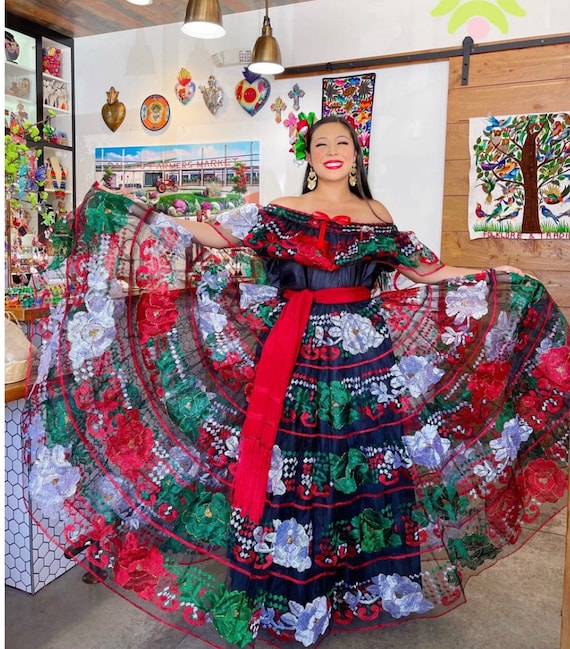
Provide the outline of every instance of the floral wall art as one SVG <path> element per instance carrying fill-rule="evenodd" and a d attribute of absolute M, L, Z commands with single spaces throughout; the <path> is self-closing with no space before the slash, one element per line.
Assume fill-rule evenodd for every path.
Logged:
<path fill-rule="evenodd" d="M 527 239 L 570 238 L 570 111 L 548 113 L 478 118 L 471 119 L 469 140 L 471 155 L 468 224 L 471 238 L 518 238 Z"/>
<path fill-rule="evenodd" d="M 322 116 L 337 115 L 344 117 L 354 126 L 357 131 L 362 149 L 365 168 L 368 169 L 370 139 L 375 81 L 375 72 L 361 75 L 337 78 L 323 78 L 322 83 L 323 96 L 322 101 Z"/>

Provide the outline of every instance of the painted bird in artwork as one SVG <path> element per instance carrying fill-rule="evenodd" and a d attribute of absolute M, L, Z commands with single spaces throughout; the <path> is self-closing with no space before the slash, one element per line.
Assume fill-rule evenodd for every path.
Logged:
<path fill-rule="evenodd" d="M 563 212 L 559 214 L 554 214 L 549 208 L 544 205 L 542 205 L 540 209 L 542 216 L 548 219 L 553 220 L 555 224 L 560 223 L 560 219 L 566 216 L 570 216 L 570 209 Z"/>
<path fill-rule="evenodd" d="M 481 203 L 477 202 L 475 210 L 475 215 L 481 219 L 485 219 L 485 222 L 488 222 L 494 218 L 496 218 L 498 214 L 500 214 L 502 209 L 500 205 L 497 205 L 491 213 L 486 213 L 482 208 Z"/>
<path fill-rule="evenodd" d="M 562 191 L 559 186 L 554 184 L 548 184 L 542 191 L 542 196 L 545 203 L 552 205 L 560 203 L 570 199 L 570 185 L 567 185 Z"/>
<path fill-rule="evenodd" d="M 520 208 L 519 208 L 510 213 L 499 216 L 497 219 L 498 222 L 502 222 L 508 220 L 512 220 L 518 217 L 518 216 L 520 212 Z"/>
<path fill-rule="evenodd" d="M 511 160 L 503 160 L 496 169 L 496 173 L 500 176 L 502 180 L 511 180 L 515 178 L 517 173 L 517 164 Z"/>
<path fill-rule="evenodd" d="M 491 203 L 493 198 L 492 193 L 496 185 L 496 181 L 493 179 L 488 179 L 476 185 L 477 187 L 481 187 L 486 196 L 485 203 Z"/>

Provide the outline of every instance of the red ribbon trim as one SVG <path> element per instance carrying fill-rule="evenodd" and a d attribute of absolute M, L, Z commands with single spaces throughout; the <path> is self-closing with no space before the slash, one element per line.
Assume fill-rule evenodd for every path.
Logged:
<path fill-rule="evenodd" d="M 241 510 L 241 514 L 255 523 L 259 522 L 264 508 L 272 453 L 282 413 L 285 396 L 297 359 L 313 302 L 328 304 L 356 302 L 370 299 L 370 290 L 364 287 L 341 287 L 317 290 L 285 291 L 285 296 L 288 300 L 266 340 L 258 364 L 247 411 L 241 433 L 232 502 L 232 506 Z"/>

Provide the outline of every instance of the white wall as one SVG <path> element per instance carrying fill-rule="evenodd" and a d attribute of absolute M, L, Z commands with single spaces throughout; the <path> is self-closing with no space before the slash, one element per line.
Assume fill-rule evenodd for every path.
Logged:
<path fill-rule="evenodd" d="M 292 102 L 286 95 L 296 81 L 306 93 L 301 102 L 301 110 L 320 113 L 322 76 L 347 76 L 343 73 L 277 81 L 269 77 L 272 87 L 270 100 L 256 116 L 250 117 L 234 99 L 234 87 L 242 77 L 240 66 L 216 67 L 211 58 L 212 53 L 239 48 L 250 49 L 260 32 L 263 12 L 257 11 L 225 16 L 226 37 L 205 42 L 183 35 L 178 24 L 76 39 L 75 46 L 76 90 L 76 163 L 78 195 L 83 195 L 94 180 L 94 147 L 230 141 L 255 139 L 261 141 L 261 203 L 300 191 L 303 168 L 296 166 L 288 149 L 288 130 L 276 121 L 270 105 L 279 95 L 292 111 Z M 387 205 L 401 229 L 414 229 L 425 243 L 438 252 L 440 247 L 447 88 L 447 62 L 437 62 L 367 70 L 377 72 L 370 155 L 369 177 L 374 196 Z M 429 13 L 438 2 L 401 0 L 397 3 L 379 0 L 355 4 L 358 10 L 348 12 L 346 0 L 317 0 L 269 10 L 272 26 L 281 47 L 284 65 L 291 66 L 461 45 L 465 33 L 448 34 L 448 17 L 432 18 Z M 566 0 L 519 0 L 528 12 L 528 18 L 509 18 L 509 39 L 570 31 L 570 3 Z M 209 75 L 213 73 L 226 94 L 224 106 L 215 116 L 208 111 L 199 90 L 187 106 L 180 104 L 173 93 L 179 68 L 188 67 L 197 86 L 206 83 Z M 171 121 L 165 129 L 154 133 L 147 131 L 140 122 L 140 105 L 146 97 L 155 93 L 165 95 L 171 106 Z M 116 132 L 111 132 L 102 121 L 101 112 L 109 87 L 114 86 L 127 109 L 126 120 Z M 489 34 L 488 40 L 500 40 L 502 35 L 498 30 Z"/>

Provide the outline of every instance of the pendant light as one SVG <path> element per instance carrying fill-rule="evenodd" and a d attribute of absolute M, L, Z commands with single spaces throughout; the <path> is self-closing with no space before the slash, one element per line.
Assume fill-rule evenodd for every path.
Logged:
<path fill-rule="evenodd" d="M 281 62 L 281 55 L 279 45 L 277 41 L 272 34 L 272 30 L 268 13 L 268 0 L 265 0 L 265 15 L 262 28 L 262 34 L 256 41 L 252 51 L 251 62 L 248 68 L 251 72 L 258 74 L 278 74 L 284 71 L 284 67 Z"/>
<path fill-rule="evenodd" d="M 144 6 L 151 5 L 153 2 L 153 0 L 126 0 L 131 4 L 135 5 Z"/>
<path fill-rule="evenodd" d="M 225 30 L 222 23 L 222 15 L 218 0 L 189 0 L 183 25 L 181 30 L 187 35 L 199 38 L 210 39 L 221 37 L 225 35 Z"/>

